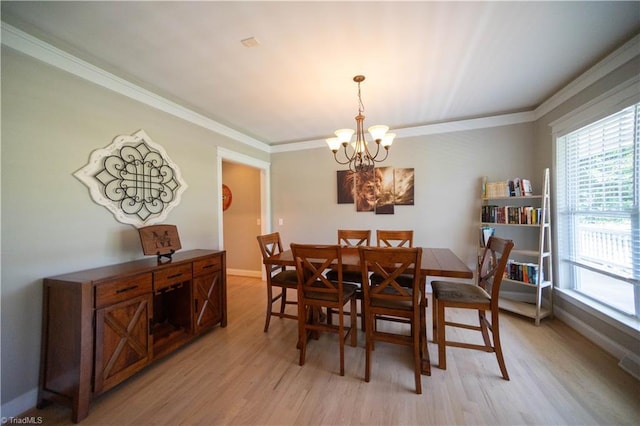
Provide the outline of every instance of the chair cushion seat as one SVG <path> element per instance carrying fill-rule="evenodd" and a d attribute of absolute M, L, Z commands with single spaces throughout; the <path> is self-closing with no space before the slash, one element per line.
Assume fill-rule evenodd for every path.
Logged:
<path fill-rule="evenodd" d="M 467 303 L 483 303 L 490 304 L 491 297 L 484 289 L 474 284 L 470 284 L 442 281 L 433 281 L 431 284 L 433 291 L 434 297 L 439 300 Z"/>
<path fill-rule="evenodd" d="M 296 288 L 298 283 L 298 279 L 296 270 L 286 270 L 278 273 L 271 278 L 272 285 L 276 285 L 288 287 L 292 288 Z"/>
<path fill-rule="evenodd" d="M 329 293 L 321 292 L 307 291 L 305 295 L 306 298 L 313 299 L 323 300 L 337 302 L 338 300 L 338 293 Z M 347 283 L 343 283 L 343 300 L 347 300 L 355 294 L 358 286 L 353 284 Z M 313 284 L 313 287 L 326 288 L 324 284 L 320 281 Z"/>
<path fill-rule="evenodd" d="M 343 282 L 354 283 L 362 283 L 362 276 L 361 272 L 353 271 L 343 271 Z M 326 278 L 331 281 L 337 281 L 338 277 L 337 271 L 331 270 L 326 273 Z"/>
<path fill-rule="evenodd" d="M 396 278 L 396 282 L 401 286 L 410 288 L 413 287 L 413 276 L 406 274 L 401 274 Z M 374 284 L 379 284 L 383 282 L 384 278 L 380 274 L 374 273 L 370 277 L 371 282 Z"/>

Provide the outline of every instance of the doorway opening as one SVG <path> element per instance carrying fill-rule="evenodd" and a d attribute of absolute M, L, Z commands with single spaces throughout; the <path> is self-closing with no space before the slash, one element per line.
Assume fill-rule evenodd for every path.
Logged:
<path fill-rule="evenodd" d="M 262 273 L 262 264 L 254 264 L 253 257 L 257 257 L 261 261 L 260 253 L 255 239 L 256 235 L 270 232 L 271 225 L 270 208 L 270 183 L 269 179 L 270 163 L 223 148 L 218 147 L 217 160 L 217 179 L 219 183 L 218 194 L 218 246 L 222 249 L 227 250 L 227 272 L 233 275 L 251 276 L 260 277 Z M 222 184 L 226 184 L 223 174 L 223 169 L 227 170 L 226 178 L 234 177 L 235 181 L 232 188 L 232 201 L 227 212 L 223 211 Z M 234 258 L 233 255 L 244 256 L 251 253 L 251 247 L 254 247 L 256 256 Z M 259 193 L 259 203 L 255 199 Z M 248 179 L 242 178 L 245 173 Z M 225 225 L 225 214 L 228 218 Z M 242 197 L 237 199 L 236 194 Z M 225 231 L 230 235 L 225 235 Z"/>

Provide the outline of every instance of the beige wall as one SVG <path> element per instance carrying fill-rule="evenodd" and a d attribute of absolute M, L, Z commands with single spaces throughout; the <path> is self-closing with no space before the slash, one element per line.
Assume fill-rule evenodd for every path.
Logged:
<path fill-rule="evenodd" d="M 480 176 L 495 180 L 528 175 L 535 183 L 542 171 L 537 169 L 528 161 L 533 151 L 533 124 L 526 123 L 500 127 L 411 138 L 401 138 L 394 141 L 386 166 L 415 169 L 415 206 L 395 206 L 395 215 L 377 215 L 371 212 L 357 212 L 354 205 L 337 203 L 337 190 L 336 171 L 345 169 L 337 164 L 327 148 L 276 154 L 272 155 L 271 169 L 273 229 L 280 232 L 284 243 L 299 242 L 329 243 L 337 241 L 337 228 L 375 229 L 414 229 L 415 244 L 434 247 L 449 247 L 471 267 L 475 269 L 477 242 L 477 232 L 480 220 Z M 283 218 L 283 225 L 278 224 L 278 218 Z"/>
<path fill-rule="evenodd" d="M 218 248 L 217 213 L 220 183 L 217 177 L 216 148 L 220 145 L 266 161 L 268 155 L 103 88 L 2 46 L 2 181 L 2 223 L 1 332 L 2 398 L 3 415 L 14 407 L 32 406 L 35 402 L 39 368 L 42 288 L 43 277 L 140 258 L 143 256 L 137 231 L 134 227 L 118 223 L 109 211 L 91 200 L 88 189 L 71 174 L 86 164 L 92 151 L 109 145 L 116 136 L 129 135 L 143 128 L 155 143 L 161 145 L 180 168 L 188 187 L 183 195 L 181 204 L 172 210 L 165 222 L 178 225 L 183 250 L 195 248 Z"/>

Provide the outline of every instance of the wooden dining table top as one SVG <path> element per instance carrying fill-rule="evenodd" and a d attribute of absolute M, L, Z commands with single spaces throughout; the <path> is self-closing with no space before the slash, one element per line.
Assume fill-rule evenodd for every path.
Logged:
<path fill-rule="evenodd" d="M 459 278 L 473 278 L 473 271 L 459 258 L 449 248 L 434 248 L 422 247 L 421 270 L 421 275 L 425 277 L 429 276 Z M 343 270 L 360 271 L 360 261 L 357 247 L 341 247 Z M 291 250 L 289 249 L 264 260 L 264 264 L 269 264 L 287 266 L 295 266 L 295 262 Z"/>

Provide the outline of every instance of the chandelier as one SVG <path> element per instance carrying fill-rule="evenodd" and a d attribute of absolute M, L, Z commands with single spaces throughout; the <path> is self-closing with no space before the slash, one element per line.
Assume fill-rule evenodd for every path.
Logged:
<path fill-rule="evenodd" d="M 390 147 L 396 135 L 393 133 L 387 133 L 389 126 L 381 125 L 375 125 L 368 128 L 371 137 L 376 144 L 375 154 L 372 155 L 364 134 L 364 106 L 361 97 L 360 83 L 366 79 L 363 75 L 357 75 L 352 79 L 358 84 L 358 114 L 355 118 L 356 122 L 356 130 L 350 129 L 340 129 L 335 131 L 336 137 L 325 139 L 334 155 L 336 162 L 343 165 L 348 165 L 350 170 L 354 172 L 371 171 L 374 167 L 375 163 L 383 161 L 387 158 Z M 346 160 L 342 161 L 338 159 L 338 154 L 341 144 L 343 149 Z M 383 158 L 378 158 L 380 151 L 380 145 L 384 148 L 385 153 Z M 354 132 L 356 135 L 355 142 L 351 142 Z M 351 145 L 350 149 L 347 147 Z"/>

